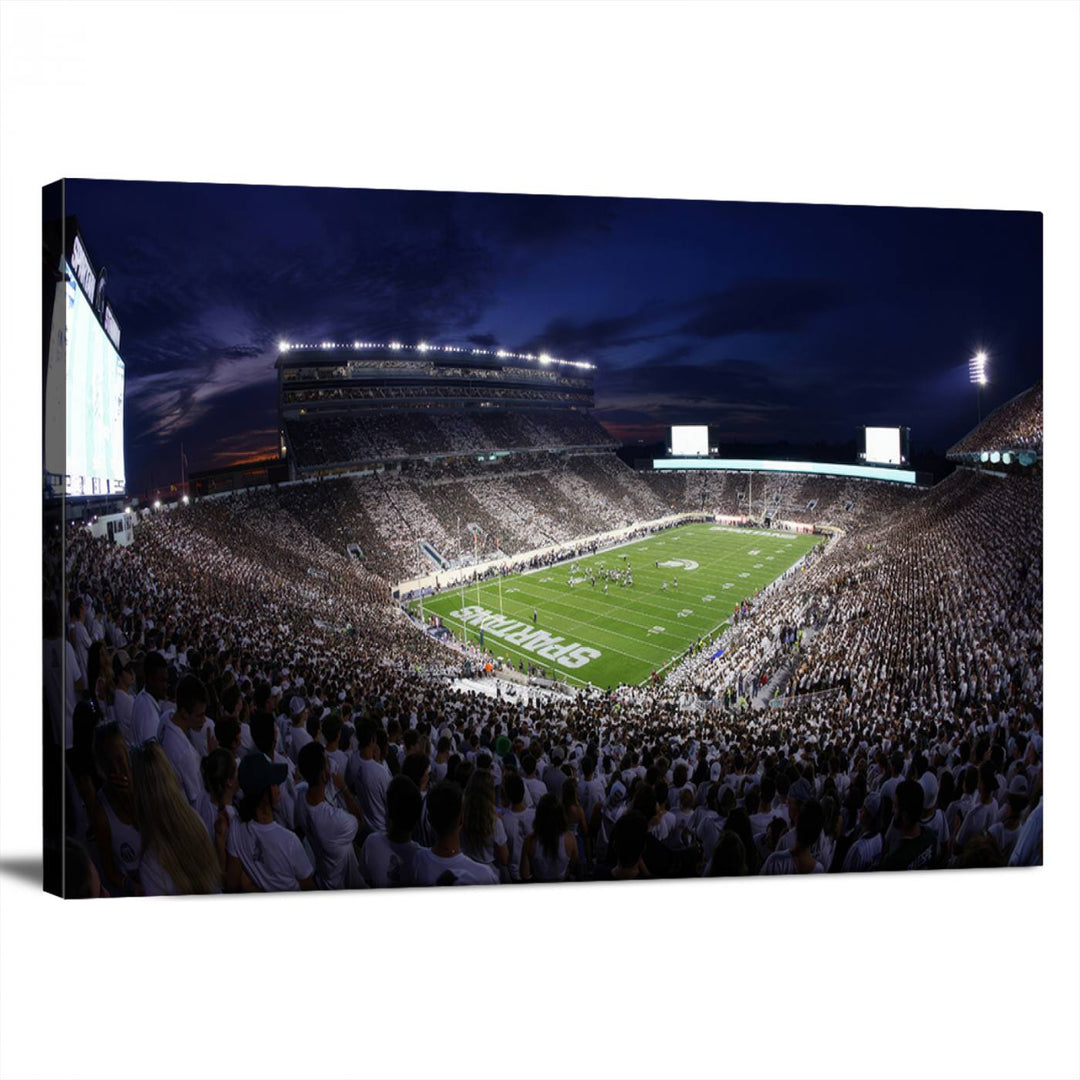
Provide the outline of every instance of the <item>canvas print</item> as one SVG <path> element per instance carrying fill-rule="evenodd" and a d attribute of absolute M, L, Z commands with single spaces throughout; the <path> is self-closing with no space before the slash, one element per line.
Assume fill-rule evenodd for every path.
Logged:
<path fill-rule="evenodd" d="M 1025 212 L 75 180 L 43 191 L 43 738 L 46 889 L 69 898 L 673 879 L 1021 867 L 1042 863 L 1042 215 Z"/>

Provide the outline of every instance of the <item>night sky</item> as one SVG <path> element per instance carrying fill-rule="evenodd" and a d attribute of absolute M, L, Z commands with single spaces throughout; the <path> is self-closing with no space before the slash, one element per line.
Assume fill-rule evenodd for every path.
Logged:
<path fill-rule="evenodd" d="M 597 419 L 624 442 L 655 441 L 670 423 L 711 423 L 724 452 L 759 442 L 849 442 L 861 424 L 910 426 L 912 452 L 943 451 L 976 423 L 975 394 L 967 379 L 967 360 L 980 347 L 990 355 L 990 385 L 983 393 L 983 414 L 1042 377 L 1042 216 L 1029 213 L 92 181 L 70 181 L 66 212 L 77 215 L 94 268 L 108 267 L 108 293 L 121 328 L 127 379 L 126 446 L 129 492 L 178 479 L 181 442 L 193 470 L 237 463 L 275 451 L 276 342 L 332 339 L 477 344 L 538 351 L 597 363 Z"/>

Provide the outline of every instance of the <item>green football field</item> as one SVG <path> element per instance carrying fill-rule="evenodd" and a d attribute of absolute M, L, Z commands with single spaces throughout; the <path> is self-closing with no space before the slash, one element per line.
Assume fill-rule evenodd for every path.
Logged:
<path fill-rule="evenodd" d="M 815 535 L 727 528 L 705 523 L 679 527 L 579 560 L 503 578 L 450 591 L 423 601 L 424 616 L 435 614 L 458 636 L 478 645 L 482 628 L 484 648 L 495 655 L 545 668 L 549 675 L 580 685 L 640 684 L 684 653 L 689 646 L 721 629 L 737 603 L 777 578 L 824 538 Z M 606 594 L 601 576 L 590 586 L 590 570 L 621 568 L 630 563 L 634 585 L 628 588 L 610 580 Z"/>

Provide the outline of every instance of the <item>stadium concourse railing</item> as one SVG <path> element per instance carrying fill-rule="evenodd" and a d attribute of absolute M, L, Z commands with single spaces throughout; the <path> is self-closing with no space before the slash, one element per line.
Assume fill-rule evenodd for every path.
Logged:
<path fill-rule="evenodd" d="M 716 520 L 716 514 L 702 512 L 691 512 L 671 515 L 605 532 L 576 538 L 572 541 L 556 542 L 510 556 L 495 557 L 472 565 L 440 571 L 401 581 L 393 588 L 393 595 L 403 601 L 435 589 L 437 581 L 440 592 L 465 582 L 472 583 L 476 576 L 504 568 L 511 570 L 519 569 L 538 558 L 596 543 L 599 551 L 618 546 L 642 531 L 653 532 L 683 524 Z M 567 553 L 565 559 L 579 558 L 581 556 Z"/>
<path fill-rule="evenodd" d="M 823 702 L 833 698 L 842 697 L 846 698 L 844 686 L 835 686 L 821 690 L 802 693 L 784 694 L 768 701 L 767 706 L 770 709 L 796 708 L 802 706 Z"/>

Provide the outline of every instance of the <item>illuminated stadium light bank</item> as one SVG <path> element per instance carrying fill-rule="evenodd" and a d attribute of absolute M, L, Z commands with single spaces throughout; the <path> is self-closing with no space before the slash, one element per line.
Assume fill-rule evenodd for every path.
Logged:
<path fill-rule="evenodd" d="M 1035 452 L 1023 450 L 1001 451 L 994 451 L 984 450 L 979 453 L 979 462 L 984 463 L 1001 463 L 1007 465 L 1018 464 L 1024 467 L 1030 467 L 1037 462 L 1038 456 Z"/>
<path fill-rule="evenodd" d="M 546 354 L 517 353 L 501 349 L 487 349 L 447 345 L 435 345 L 424 342 L 411 345 L 398 342 L 380 343 L 363 341 L 341 342 L 325 341 L 317 343 L 293 343 L 283 340 L 278 343 L 278 353 L 287 353 L 295 351 L 325 350 L 336 349 L 410 351 L 422 354 L 435 353 L 488 357 L 535 362 L 545 365 L 551 364 L 589 370 L 596 366 L 589 362 L 558 359 Z"/>
<path fill-rule="evenodd" d="M 988 383 L 987 370 L 987 357 L 985 352 L 979 351 L 976 355 L 971 358 L 968 363 L 969 371 L 969 381 L 973 384 L 980 386 L 984 386 Z"/>

